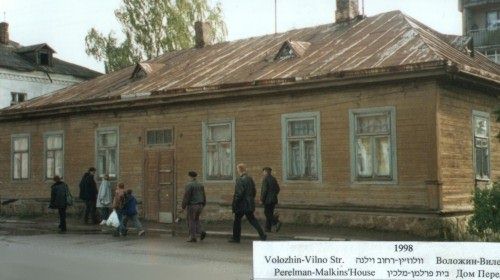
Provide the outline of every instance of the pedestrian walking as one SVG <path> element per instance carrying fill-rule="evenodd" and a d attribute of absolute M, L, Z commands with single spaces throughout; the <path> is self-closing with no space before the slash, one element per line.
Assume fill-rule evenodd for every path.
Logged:
<path fill-rule="evenodd" d="M 103 225 L 108 218 L 110 213 L 110 209 L 112 201 L 111 186 L 110 182 L 109 181 L 109 175 L 106 174 L 103 179 L 100 185 L 98 193 L 97 198 L 96 206 L 99 211 L 100 216 L 102 220 L 101 225 Z"/>
<path fill-rule="evenodd" d="M 115 192 L 115 195 L 113 199 L 113 203 L 112 205 L 117 214 L 119 222 L 119 226 L 117 227 L 115 232 L 114 234 L 115 236 L 119 236 L 124 234 L 123 215 L 123 211 L 125 200 L 125 188 L 124 183 L 119 183 Z"/>
<path fill-rule="evenodd" d="M 85 203 L 85 208 L 84 223 L 88 225 L 89 215 L 95 225 L 98 223 L 96 212 L 97 189 L 97 185 L 95 181 L 94 177 L 96 170 L 94 167 L 91 167 L 83 176 L 80 182 L 80 197 Z"/>
<path fill-rule="evenodd" d="M 261 196 L 260 198 L 261 202 L 264 206 L 264 212 L 266 219 L 265 232 L 271 232 L 272 226 L 276 226 L 276 233 L 281 229 L 281 223 L 278 218 L 274 213 L 275 207 L 278 202 L 278 195 L 280 191 L 279 185 L 276 179 L 272 174 L 272 169 L 269 167 L 263 167 L 263 176 L 261 191 Z"/>
<path fill-rule="evenodd" d="M 233 197 L 232 208 L 234 215 L 233 232 L 233 236 L 228 242 L 239 243 L 241 235 L 241 221 L 244 215 L 249 222 L 257 231 L 261 240 L 266 240 L 267 236 L 262 229 L 254 215 L 256 191 L 255 184 L 252 178 L 247 174 L 246 167 L 243 163 L 237 164 L 237 169 L 239 176 L 236 180 L 234 196 Z"/>
<path fill-rule="evenodd" d="M 60 177 L 56 175 L 53 177 L 54 183 L 51 187 L 51 198 L 49 208 L 54 209 L 58 209 L 59 217 L 59 227 L 60 233 L 64 233 L 67 231 L 66 220 L 66 211 L 68 206 L 68 196 L 70 196 L 69 189 L 67 185 L 62 181 Z"/>
<path fill-rule="evenodd" d="M 182 203 L 182 208 L 183 210 L 187 208 L 187 216 L 189 235 L 187 242 L 197 242 L 196 236 L 200 234 L 200 240 L 203 240 L 206 236 L 206 232 L 202 230 L 200 220 L 200 216 L 204 207 L 206 204 L 206 197 L 203 185 L 197 181 L 197 173 L 194 171 L 190 171 L 188 174 L 190 180 L 186 185 Z"/>
<path fill-rule="evenodd" d="M 145 236 L 145 231 L 138 217 L 137 204 L 137 199 L 132 195 L 133 191 L 129 189 L 126 192 L 124 198 L 124 204 L 122 213 L 123 217 L 123 222 L 122 235 L 127 235 L 127 224 L 130 219 L 138 231 L 139 236 Z"/>

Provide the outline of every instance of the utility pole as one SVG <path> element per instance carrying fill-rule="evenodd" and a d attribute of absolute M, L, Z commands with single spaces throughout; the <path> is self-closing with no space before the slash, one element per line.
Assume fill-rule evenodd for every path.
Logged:
<path fill-rule="evenodd" d="M 275 35 L 277 32 L 277 0 L 275 0 L 274 2 L 275 8 L 274 6 L 275 10 L 274 8 L 275 12 L 275 16 L 274 27 Z"/>

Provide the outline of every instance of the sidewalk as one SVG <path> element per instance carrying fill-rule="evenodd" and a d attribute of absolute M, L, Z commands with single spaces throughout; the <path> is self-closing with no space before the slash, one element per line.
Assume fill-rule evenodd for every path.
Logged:
<path fill-rule="evenodd" d="M 268 233 L 268 240 L 303 240 L 326 241 L 373 240 L 381 241 L 428 240 L 421 237 L 403 233 L 337 227 L 333 226 L 319 226 L 288 224 L 283 224 L 279 232 Z M 13 217 L 0 217 L 0 234 L 11 231 L 22 234 L 29 234 L 52 233 L 57 232 L 58 218 L 54 216 L 45 216 L 28 219 L 21 219 Z M 184 219 L 179 224 L 162 224 L 153 222 L 141 221 L 148 234 L 187 235 L 187 225 Z M 225 221 L 223 222 L 206 222 L 202 224 L 208 236 L 228 238 L 232 236 L 232 221 Z M 102 227 L 98 225 L 85 225 L 81 221 L 74 218 L 68 218 L 67 222 L 69 233 L 91 234 L 104 233 L 108 234 L 110 232 L 109 228 L 104 231 Z M 258 234 L 244 218 L 242 225 L 242 238 L 247 239 L 258 239 Z"/>

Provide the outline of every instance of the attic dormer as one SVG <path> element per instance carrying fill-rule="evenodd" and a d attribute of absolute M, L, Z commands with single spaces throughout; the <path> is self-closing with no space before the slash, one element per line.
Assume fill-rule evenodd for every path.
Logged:
<path fill-rule="evenodd" d="M 39 44 L 30 46 L 22 47 L 16 50 L 16 52 L 37 65 L 50 67 L 53 66 L 53 53 L 56 53 L 51 47 L 46 44 Z"/>
<path fill-rule="evenodd" d="M 276 55 L 275 58 L 276 61 L 280 61 L 294 58 L 303 56 L 304 54 L 311 44 L 308 42 L 286 40 L 288 41 L 285 41 Z"/>
<path fill-rule="evenodd" d="M 141 79 L 151 74 L 157 70 L 163 67 L 163 65 L 162 64 L 152 63 L 147 63 L 143 62 L 141 63 L 137 63 L 136 66 L 133 71 L 131 77 L 132 80 L 136 80 Z"/>

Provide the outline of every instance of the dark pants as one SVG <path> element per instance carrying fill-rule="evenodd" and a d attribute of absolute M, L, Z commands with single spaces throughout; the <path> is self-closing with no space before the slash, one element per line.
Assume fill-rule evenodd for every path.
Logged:
<path fill-rule="evenodd" d="M 136 214 L 132 216 L 128 216 L 124 214 L 122 216 L 123 233 L 127 233 L 128 229 L 127 230 L 128 221 L 131 220 L 138 232 L 143 230 L 143 227 L 139 219 L 137 214 Z"/>
<path fill-rule="evenodd" d="M 107 220 L 110 214 L 110 208 L 106 207 L 101 207 L 99 208 L 98 208 L 100 216 L 101 219 L 103 220 Z"/>
<path fill-rule="evenodd" d="M 89 214 L 92 221 L 93 223 L 97 223 L 96 210 L 96 201 L 94 200 L 86 200 L 85 203 L 85 207 L 86 205 L 85 211 L 84 222 L 87 223 L 88 223 L 89 218 Z"/>
<path fill-rule="evenodd" d="M 264 239 L 265 235 L 265 234 L 256 218 L 255 217 L 253 212 L 248 212 L 246 213 L 235 213 L 235 217 L 233 225 L 233 239 L 239 241 L 241 236 L 241 221 L 244 215 L 245 216 L 249 222 L 257 231 L 261 239 Z"/>
<path fill-rule="evenodd" d="M 62 208 L 58 208 L 59 218 L 60 222 L 59 223 L 59 228 L 61 231 L 65 231 L 67 230 L 66 225 L 66 207 Z"/>
<path fill-rule="evenodd" d="M 189 233 L 189 237 L 192 239 L 196 238 L 196 235 L 202 233 L 202 230 L 200 222 L 200 216 L 203 209 L 203 205 L 199 204 L 194 204 L 196 205 L 188 205 L 187 208 L 187 216 Z"/>
<path fill-rule="evenodd" d="M 264 207 L 264 212 L 266 219 L 266 224 L 265 226 L 266 230 L 270 231 L 272 227 L 278 223 L 278 219 L 275 217 L 274 212 L 276 204 L 266 204 Z"/>
<path fill-rule="evenodd" d="M 118 218 L 119 222 L 119 226 L 116 228 L 115 235 L 118 236 L 121 234 L 126 234 L 126 229 L 124 224 L 124 220 L 125 216 L 122 209 L 117 209 L 114 211 L 116 211 Z"/>

